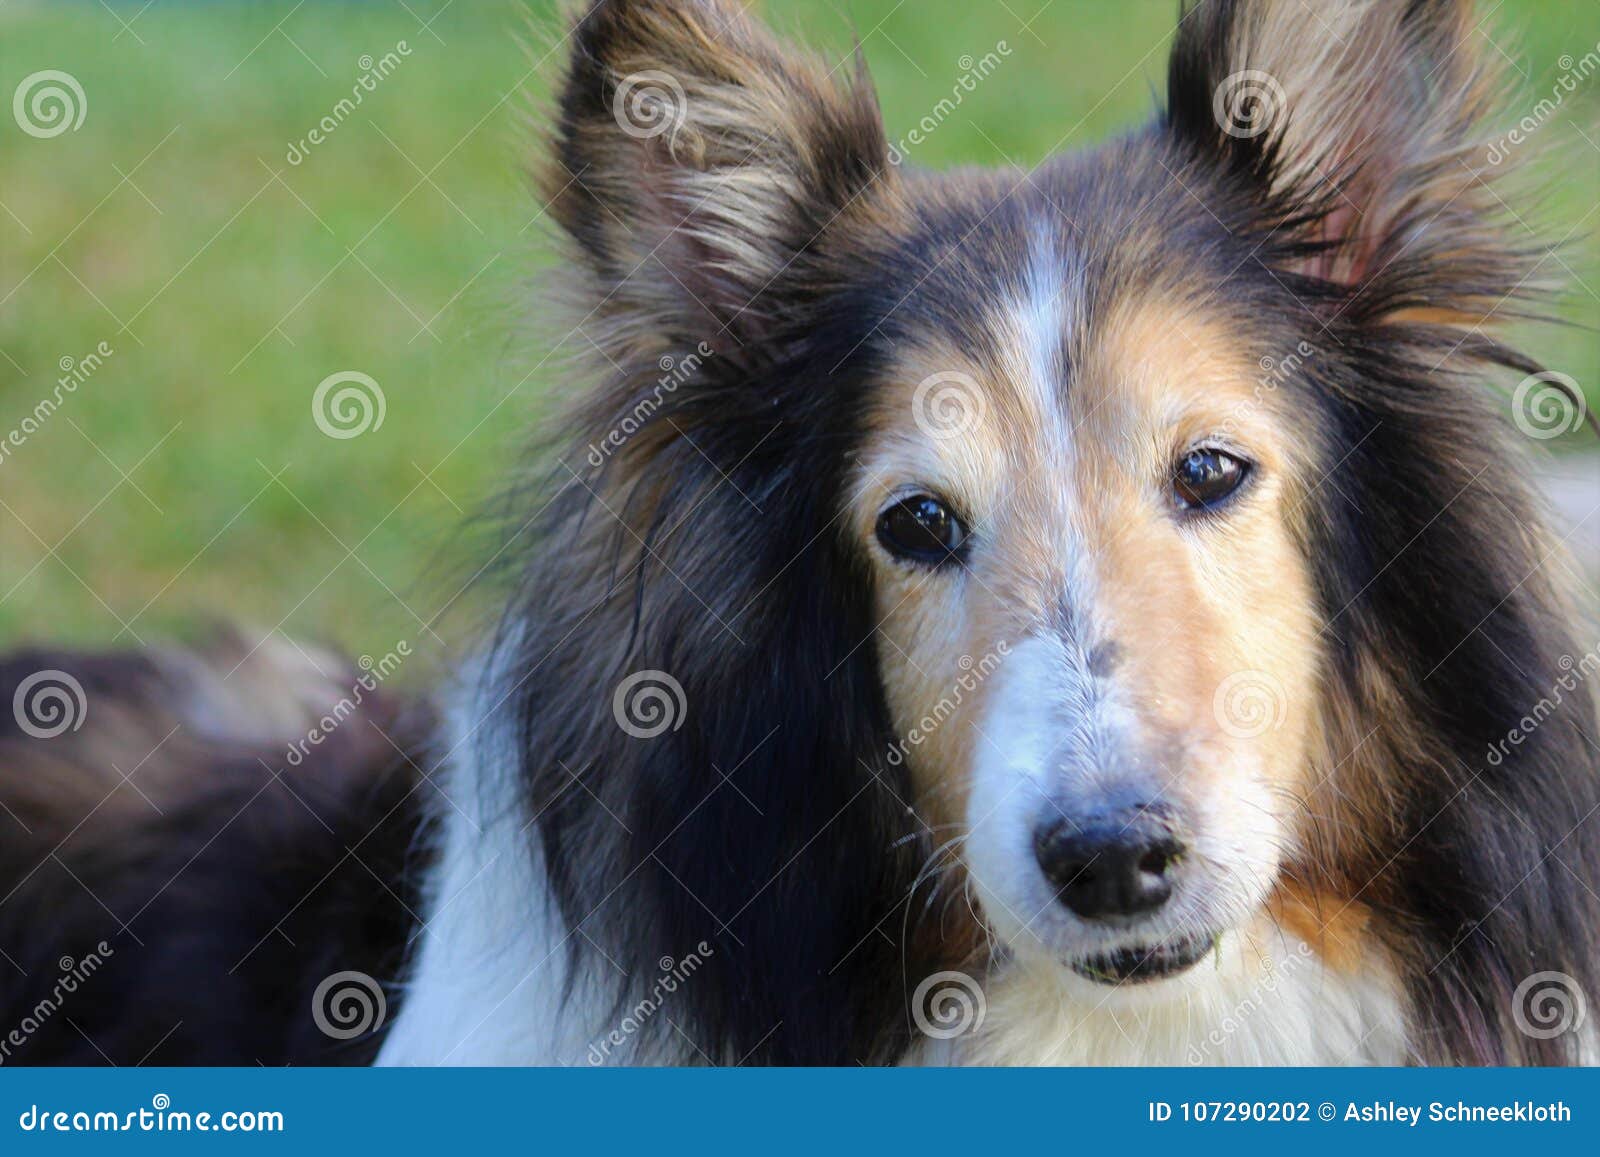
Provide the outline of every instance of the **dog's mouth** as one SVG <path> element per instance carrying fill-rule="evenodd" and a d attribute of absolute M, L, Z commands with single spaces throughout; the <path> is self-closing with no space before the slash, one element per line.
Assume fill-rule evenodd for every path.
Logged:
<path fill-rule="evenodd" d="M 1069 966 L 1082 977 L 1107 985 L 1149 982 L 1177 975 L 1193 967 L 1213 951 L 1217 940 L 1214 936 L 1199 936 L 1149 945 L 1136 945 L 1070 961 Z"/>

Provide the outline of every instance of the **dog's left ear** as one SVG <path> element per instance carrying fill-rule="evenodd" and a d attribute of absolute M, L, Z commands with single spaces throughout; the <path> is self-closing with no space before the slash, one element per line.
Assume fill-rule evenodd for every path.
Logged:
<path fill-rule="evenodd" d="M 1425 307 L 1438 321 L 1482 316 L 1526 272 L 1525 258 L 1499 226 L 1505 211 L 1487 182 L 1502 167 L 1482 128 L 1506 95 L 1496 51 L 1479 32 L 1470 0 L 1348 0 L 1313 4 L 1298 0 L 1202 0 L 1184 12 L 1170 63 L 1167 130 L 1201 162 L 1225 166 L 1233 188 L 1245 190 L 1253 230 L 1272 239 L 1266 250 L 1291 273 L 1306 275 L 1343 290 L 1363 289 L 1362 311 L 1371 316 Z"/>
<path fill-rule="evenodd" d="M 606 340 L 635 351 L 661 341 L 761 348 L 764 327 L 786 321 L 799 295 L 816 288 L 829 243 L 895 183 L 875 96 L 862 71 L 838 80 L 816 60 L 784 48 L 730 0 L 599 0 L 578 22 L 544 186 L 555 219 L 575 246 L 579 267 L 594 275 L 579 304 L 606 322 Z"/>

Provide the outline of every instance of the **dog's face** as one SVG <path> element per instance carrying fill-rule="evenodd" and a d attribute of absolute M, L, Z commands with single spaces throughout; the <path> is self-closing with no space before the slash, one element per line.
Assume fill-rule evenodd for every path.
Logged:
<path fill-rule="evenodd" d="M 1036 175 L 1058 198 L 1027 197 L 1001 260 L 967 296 L 964 347 L 937 325 L 904 325 L 876 380 L 847 519 L 871 567 L 878 621 L 877 657 L 895 728 L 931 828 L 965 838 L 955 845 L 990 927 L 1013 952 L 1047 956 L 1097 981 L 1149 980 L 1184 970 L 1263 903 L 1297 831 L 1314 736 L 1320 620 L 1294 525 L 1309 466 L 1301 436 L 1263 380 L 1268 334 L 1291 332 L 1293 301 L 1283 300 L 1284 325 L 1250 325 L 1180 279 L 1137 275 L 1142 253 L 1183 244 L 1158 217 L 1101 209 L 1107 240 L 1087 239 L 1054 204 L 1092 205 L 1072 192 L 1083 167 Z"/>
<path fill-rule="evenodd" d="M 783 48 L 735 7 L 712 0 L 611 0 L 581 22 L 549 179 L 554 217 L 576 246 L 585 331 L 624 377 L 597 417 L 635 412 L 658 359 L 708 344 L 716 364 L 620 455 L 611 486 L 644 520 L 670 474 L 658 455 L 691 432 L 680 462 L 718 461 L 788 514 L 761 513 L 718 542 L 670 541 L 674 579 L 740 572 L 751 588 L 726 608 L 735 617 L 770 596 L 814 542 L 838 539 L 835 570 L 816 578 L 840 602 L 872 608 L 872 623 L 818 662 L 823 699 L 838 666 L 871 655 L 891 737 L 855 763 L 907 768 L 922 833 L 971 886 L 979 919 L 1005 952 L 1091 983 L 1138 980 L 1137 993 L 1176 991 L 1213 944 L 1275 902 L 1314 837 L 1359 842 L 1360 833 L 1324 819 L 1359 794 L 1366 815 L 1381 815 L 1387 799 L 1363 774 L 1350 685 L 1378 710 L 1397 693 L 1330 624 L 1384 577 L 1383 558 L 1319 558 L 1317 547 L 1357 518 L 1393 532 L 1393 555 L 1423 534 L 1405 509 L 1377 509 L 1367 482 L 1350 498 L 1340 469 L 1376 432 L 1392 460 L 1443 463 L 1408 480 L 1450 506 L 1455 459 L 1429 443 L 1408 412 L 1442 405 L 1440 367 L 1457 351 L 1495 356 L 1475 333 L 1515 264 L 1477 227 L 1492 207 L 1463 144 L 1488 90 L 1473 55 L 1470 5 L 1336 4 L 1327 31 L 1309 38 L 1299 2 L 1210 0 L 1183 13 L 1164 114 L 1139 134 L 1023 172 L 915 174 L 893 162 L 870 84 Z M 1363 410 L 1362 383 L 1401 364 L 1396 349 L 1433 363 L 1386 423 Z M 713 495 L 686 491 L 674 533 Z M 1345 697 L 1329 688 L 1339 662 Z"/>

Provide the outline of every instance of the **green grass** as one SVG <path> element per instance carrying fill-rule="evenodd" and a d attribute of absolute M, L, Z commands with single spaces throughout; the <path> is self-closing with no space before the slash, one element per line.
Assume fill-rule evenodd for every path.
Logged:
<path fill-rule="evenodd" d="M 0 124 L 0 438 L 52 391 L 61 358 L 80 359 L 105 341 L 115 351 L 35 434 L 0 460 L 0 641 L 156 639 L 212 615 L 380 654 L 402 638 L 423 643 L 422 627 L 458 589 L 457 568 L 428 565 L 452 554 L 452 529 L 492 488 L 561 378 L 537 372 L 518 337 L 526 282 L 544 268 L 536 209 L 522 182 L 530 102 L 553 78 L 560 54 L 542 60 L 552 26 L 548 5 L 379 0 L 361 5 L 153 5 L 49 4 L 0 7 L 0 96 L 42 68 L 71 72 L 89 97 L 81 129 L 39 140 Z M 922 165 L 1037 161 L 1057 148 L 1089 144 L 1141 119 L 1159 88 L 1174 4 L 1056 0 L 1022 28 L 1041 2 L 772 1 L 773 20 L 842 59 L 861 36 L 895 138 L 949 93 L 964 54 L 981 57 L 1004 38 L 1014 53 L 914 155 Z M 1589 0 L 1506 0 L 1496 22 L 1524 38 L 1495 37 L 1528 69 L 1532 94 L 1548 93 L 1564 53 L 1580 57 L 1600 40 L 1600 14 Z M 1564 230 L 1595 206 L 1600 186 L 1599 76 L 1542 130 L 1558 190 L 1547 216 Z M 383 426 L 347 442 L 325 438 L 311 419 L 311 393 L 325 376 L 350 369 L 371 374 L 387 397 Z M 355 84 L 362 54 L 380 56 L 404 39 L 411 53 L 302 164 L 285 155 Z M 1600 311 L 1599 215 L 1573 241 L 1569 318 L 1593 325 Z M 1600 350 L 1594 333 L 1572 329 L 1534 334 L 1536 349 L 1600 397 Z"/>

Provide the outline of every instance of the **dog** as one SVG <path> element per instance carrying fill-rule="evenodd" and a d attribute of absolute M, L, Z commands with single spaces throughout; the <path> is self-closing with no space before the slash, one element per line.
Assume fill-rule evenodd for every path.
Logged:
<path fill-rule="evenodd" d="M 890 142 L 864 65 L 835 68 L 777 38 L 732 0 L 599 0 L 575 16 L 540 181 L 565 257 L 561 296 L 597 365 L 531 482 L 514 487 L 493 577 L 506 609 L 498 627 L 435 695 L 414 703 L 336 657 L 238 638 L 138 655 L 16 654 L 0 670 L 17 725 L 0 734 L 0 1019 L 29 1024 L 6 1058 L 19 1062 L 503 1064 L 1567 1064 L 1598 1058 L 1583 1006 L 1600 988 L 1600 772 L 1593 650 L 1521 444 L 1484 380 L 1543 371 L 1492 328 L 1532 303 L 1540 252 L 1508 223 L 1513 192 L 1483 151 L 1506 89 L 1468 2 L 1367 0 L 1201 0 L 1180 10 L 1161 109 L 1142 129 L 1027 170 L 918 172 Z M 24 726 L 42 671 L 81 689 Z"/>

